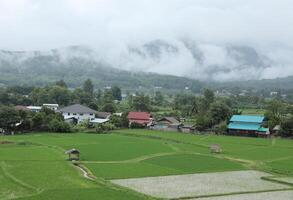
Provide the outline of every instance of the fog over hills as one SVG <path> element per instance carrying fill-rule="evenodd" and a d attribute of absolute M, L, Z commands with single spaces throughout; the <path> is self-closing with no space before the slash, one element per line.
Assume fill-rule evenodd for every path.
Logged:
<path fill-rule="evenodd" d="M 1 70 L 19 72 L 25 69 L 35 72 L 40 71 L 44 75 L 63 68 L 70 70 L 70 66 L 74 65 L 74 69 L 81 68 L 108 68 L 104 70 L 127 70 L 131 72 L 150 72 L 191 78 L 195 80 L 227 82 L 282 78 L 293 75 L 293 29 L 290 25 L 293 20 L 293 7 L 292 0 L 275 1 L 271 0 L 184 0 L 86 0 L 53 0 L 49 1 L 33 0 L 0 0 L 0 49 L 5 50 L 0 53 Z M 14 79 L 7 74 L 6 79 Z M 14 52 L 21 50 L 26 52 Z"/>
<path fill-rule="evenodd" d="M 110 70 L 118 69 L 119 70 L 127 70 L 131 72 L 148 72 L 186 77 L 203 81 L 215 81 L 256 80 L 267 78 L 276 78 L 282 71 L 279 62 L 269 55 L 248 46 L 232 45 L 222 46 L 224 45 L 199 44 L 192 40 L 186 40 L 170 41 L 160 39 L 150 41 L 141 45 L 129 45 L 125 48 L 115 52 L 108 51 L 107 49 L 99 49 L 86 46 L 74 46 L 46 51 L 0 51 L 0 70 L 4 72 L 10 71 L 21 72 L 24 70 L 46 74 L 53 70 L 71 69 L 70 67 L 79 68 L 107 68 Z M 271 73 L 279 69 L 280 73 Z M 288 73 L 282 75 L 288 75 Z"/>
<path fill-rule="evenodd" d="M 162 74 L 168 74 L 182 76 L 204 81 L 232 81 L 241 79 L 246 80 L 260 79 L 265 78 L 265 74 L 273 67 L 274 61 L 261 52 L 258 51 L 252 47 L 247 46 L 231 45 L 224 46 L 222 45 L 198 44 L 194 41 L 190 40 L 177 41 L 172 43 L 162 40 L 154 40 L 137 47 L 133 47 L 129 49 L 125 57 L 129 61 L 122 67 L 132 70 L 150 71 Z"/>

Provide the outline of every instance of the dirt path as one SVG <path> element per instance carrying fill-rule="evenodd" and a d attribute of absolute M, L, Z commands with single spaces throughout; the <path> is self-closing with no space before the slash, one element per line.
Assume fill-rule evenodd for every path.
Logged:
<path fill-rule="evenodd" d="M 91 180 L 95 180 L 95 178 L 91 176 L 89 172 L 88 174 L 88 170 L 86 170 L 84 166 L 79 164 L 76 164 L 75 162 L 74 166 L 75 166 L 83 173 L 83 177 L 85 177 L 87 179 Z"/>
<path fill-rule="evenodd" d="M 125 163 L 135 163 L 139 162 L 153 158 L 164 156 L 173 155 L 181 154 L 184 152 L 171 152 L 167 153 L 160 153 L 148 155 L 143 156 L 132 159 L 119 161 L 82 161 L 82 163 L 90 163 L 103 164 L 107 163 L 106 164 Z"/>

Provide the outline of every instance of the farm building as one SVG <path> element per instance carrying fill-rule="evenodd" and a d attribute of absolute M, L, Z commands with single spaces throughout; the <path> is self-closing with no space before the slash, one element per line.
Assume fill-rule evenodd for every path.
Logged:
<path fill-rule="evenodd" d="M 264 116 L 260 116 L 240 115 L 234 115 L 230 120 L 228 127 L 228 133 L 232 135 L 239 135 L 258 136 L 266 136 L 270 134 L 269 130 L 268 128 L 264 128 L 265 118 Z"/>
<path fill-rule="evenodd" d="M 153 127 L 153 129 L 158 130 L 176 131 L 178 131 L 180 127 L 182 124 L 179 120 L 174 117 L 164 117 L 156 121 Z"/>
<path fill-rule="evenodd" d="M 146 112 L 129 112 L 128 116 L 129 124 L 130 126 L 133 123 L 135 123 L 145 126 L 149 125 L 152 121 L 152 118 L 150 113 Z"/>
<path fill-rule="evenodd" d="M 69 158 L 68 156 L 68 160 L 73 161 L 74 160 L 78 161 L 80 158 L 80 151 L 76 149 L 71 149 L 67 151 L 64 153 L 68 154 Z"/>

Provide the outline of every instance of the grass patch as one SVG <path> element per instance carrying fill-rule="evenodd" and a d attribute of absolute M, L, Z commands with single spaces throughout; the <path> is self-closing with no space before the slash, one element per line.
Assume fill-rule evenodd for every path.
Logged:
<path fill-rule="evenodd" d="M 153 199 L 151 198 L 147 198 L 146 196 L 135 194 L 131 192 L 128 192 L 124 190 L 117 190 L 105 187 L 101 187 L 99 188 L 77 189 L 63 189 L 49 190 L 45 191 L 38 195 L 23 198 L 19 198 L 16 200 L 71 200 L 99 200 L 97 199 L 106 200 L 124 200 Z"/>
<path fill-rule="evenodd" d="M 0 147 L 1 154 L 0 152 L 0 160 L 5 161 L 16 161 L 18 160 L 23 161 L 27 160 L 28 161 L 35 161 L 56 160 L 64 160 L 65 156 L 64 154 L 56 149 L 42 146 L 35 146 L 29 145 L 31 146 L 13 145 L 8 145 L 10 146 Z"/>
<path fill-rule="evenodd" d="M 72 199 L 145 199 L 145 196 L 141 196 L 130 190 L 118 188 L 102 179 L 120 179 L 140 177 L 147 177 L 212 172 L 233 171 L 257 167 L 257 169 L 287 175 L 293 175 L 293 140 L 276 139 L 273 143 L 270 139 L 250 138 L 207 135 L 197 135 L 168 132 L 141 130 L 119 130 L 109 134 L 36 134 L 12 136 L 0 136 L 0 141 L 11 141 L 11 144 L 0 145 L 0 182 L 5 183 L 0 190 L 0 199 L 23 197 L 22 200 L 47 199 L 61 200 Z M 66 161 L 65 149 L 78 148 L 81 152 L 81 164 L 85 165 L 100 180 L 96 182 L 85 179 L 79 169 L 73 166 L 71 162 Z M 211 144 L 219 144 L 223 150 L 222 154 L 214 155 L 209 152 Z M 245 162 L 247 167 L 242 166 L 238 160 Z M 35 194 L 29 198 L 25 196 Z M 224 159 L 226 156 L 230 160 Z"/>
<path fill-rule="evenodd" d="M 91 164 L 86 164 L 86 165 L 91 171 L 94 175 L 98 177 L 102 177 L 106 179 L 122 179 L 138 177 L 149 177 L 174 174 L 181 173 L 178 170 L 151 164 L 147 163 L 103 163 L 99 164 L 93 163 L 89 163 Z"/>
<path fill-rule="evenodd" d="M 0 183 L 2 183 L 0 189 L 0 199 L 11 199 L 23 196 L 29 195 L 34 193 L 35 191 L 22 185 L 21 185 L 17 182 L 9 177 L 2 168 L 1 164 L 0 166 Z"/>
<path fill-rule="evenodd" d="M 100 140 L 99 143 L 91 144 L 79 144 L 68 146 L 66 146 L 67 149 L 76 148 L 80 150 L 81 154 L 81 160 L 88 161 L 118 161 L 131 159 L 142 156 L 151 154 L 169 152 L 173 152 L 172 148 L 160 141 L 154 141 L 147 139 L 140 138 L 124 137 L 113 135 L 112 140 L 108 141 Z"/>
<path fill-rule="evenodd" d="M 207 156 L 188 154 L 183 154 L 179 155 L 171 155 L 153 158 L 147 160 L 143 162 L 166 168 L 175 170 L 181 173 L 182 174 L 194 173 L 213 172 L 230 171 L 237 170 L 241 170 L 245 169 L 243 166 L 237 163 L 223 159 L 217 158 L 211 156 Z"/>

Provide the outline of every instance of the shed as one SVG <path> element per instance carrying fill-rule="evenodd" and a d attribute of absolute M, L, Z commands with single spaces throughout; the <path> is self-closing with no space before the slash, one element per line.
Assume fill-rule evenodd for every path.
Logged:
<path fill-rule="evenodd" d="M 178 131 L 180 127 L 182 124 L 179 120 L 173 117 L 164 117 L 156 121 L 153 125 L 152 129 L 159 130 L 174 131 Z"/>
<path fill-rule="evenodd" d="M 69 158 L 67 159 L 71 161 L 75 160 L 79 160 L 80 158 L 80 151 L 76 149 L 72 149 L 67 151 L 64 153 L 68 154 Z"/>
<path fill-rule="evenodd" d="M 222 151 L 222 149 L 220 145 L 218 144 L 214 144 L 210 146 L 211 153 L 221 153 Z"/>

